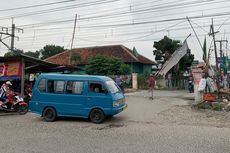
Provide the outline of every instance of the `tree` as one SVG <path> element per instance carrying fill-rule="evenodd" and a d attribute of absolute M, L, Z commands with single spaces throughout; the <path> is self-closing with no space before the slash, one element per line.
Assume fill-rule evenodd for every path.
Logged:
<path fill-rule="evenodd" d="M 166 36 L 164 36 L 164 38 L 157 42 L 154 42 L 154 46 L 153 46 L 156 50 L 152 51 L 155 56 L 155 60 L 160 62 L 162 64 L 168 59 L 169 59 L 176 49 L 178 49 L 181 45 L 180 41 L 171 39 Z M 191 65 L 194 59 L 194 56 L 188 48 L 187 53 L 184 57 L 180 59 L 179 63 L 177 64 L 169 71 L 172 75 L 172 80 L 173 86 L 177 87 L 180 86 L 180 81 L 182 78 L 182 73 L 180 72 L 188 70 L 189 67 L 191 67 Z"/>
<path fill-rule="evenodd" d="M 41 55 L 41 59 L 45 59 L 52 56 L 62 52 L 65 50 L 64 47 L 52 45 L 47 45 L 43 47 L 44 48 L 39 51 Z"/>
<path fill-rule="evenodd" d="M 175 50 L 179 48 L 181 45 L 179 40 L 173 40 L 169 38 L 166 36 L 164 36 L 164 38 L 157 42 L 154 42 L 154 47 L 157 49 L 153 51 L 153 54 L 156 55 L 155 60 L 162 59 L 163 59 L 163 63 L 173 54 Z M 181 59 L 179 63 L 180 66 L 180 70 L 186 70 L 186 68 L 190 67 L 194 59 L 194 55 L 192 54 L 190 48 L 187 52 L 187 54 Z"/>
<path fill-rule="evenodd" d="M 130 71 L 130 69 L 128 65 L 124 64 L 124 63 L 121 59 L 112 57 L 105 56 L 99 55 L 92 58 L 91 58 L 89 63 L 86 67 L 86 72 L 87 74 L 98 75 L 111 75 L 124 74 L 128 74 Z"/>
<path fill-rule="evenodd" d="M 194 59 L 194 55 L 190 53 L 192 52 L 191 51 L 190 48 L 187 52 L 187 54 L 181 59 L 179 63 L 180 65 L 180 70 L 186 71 L 184 70 L 187 70 L 190 66 L 191 68 L 192 63 Z"/>
<path fill-rule="evenodd" d="M 30 56 L 35 58 L 39 58 L 40 52 L 39 51 L 33 52 L 29 51 L 24 53 L 25 55 Z"/>
<path fill-rule="evenodd" d="M 17 49 L 13 51 L 10 51 L 4 54 L 4 57 L 15 56 L 19 55 L 23 53 L 23 50 Z"/>
<path fill-rule="evenodd" d="M 170 56 L 177 48 L 181 46 L 179 40 L 173 40 L 169 38 L 166 36 L 164 36 L 164 38 L 157 42 L 155 40 L 154 45 L 153 47 L 157 49 L 153 51 L 154 56 L 155 54 L 155 58 L 156 62 L 158 60 L 162 60 L 166 61 Z"/>

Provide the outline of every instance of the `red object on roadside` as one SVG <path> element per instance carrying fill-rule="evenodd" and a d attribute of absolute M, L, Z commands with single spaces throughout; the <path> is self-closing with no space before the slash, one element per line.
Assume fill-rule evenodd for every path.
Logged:
<path fill-rule="evenodd" d="M 216 95 L 208 93 L 207 93 L 203 95 L 203 100 L 205 101 L 212 102 L 216 101 Z"/>

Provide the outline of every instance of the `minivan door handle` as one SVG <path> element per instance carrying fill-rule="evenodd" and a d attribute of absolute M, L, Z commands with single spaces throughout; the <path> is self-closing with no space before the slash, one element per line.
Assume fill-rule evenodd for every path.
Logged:
<path fill-rule="evenodd" d="M 88 101 L 89 100 L 93 97 L 87 97 Z"/>

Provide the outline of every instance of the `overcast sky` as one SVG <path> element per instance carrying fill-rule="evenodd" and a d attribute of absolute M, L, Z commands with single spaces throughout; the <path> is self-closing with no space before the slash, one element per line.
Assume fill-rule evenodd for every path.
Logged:
<path fill-rule="evenodd" d="M 188 44 L 191 49 L 193 54 L 195 54 L 195 59 L 202 60 L 202 51 L 197 39 L 188 22 L 185 18 L 187 16 L 191 18 L 191 22 L 195 29 L 202 45 L 203 45 L 205 35 L 207 39 L 207 49 L 210 45 L 212 38 L 208 36 L 212 17 L 214 20 L 214 28 L 219 31 L 216 36 L 218 40 L 224 39 L 228 39 L 230 26 L 230 13 L 229 9 L 230 5 L 230 0 L 140 0 L 87 0 L 83 1 L 79 0 L 25 0 L 21 1 L 17 0 L 1 0 L 0 11 L 0 26 L 6 27 L 10 27 L 12 22 L 12 16 L 16 27 L 24 29 L 24 33 L 16 31 L 16 34 L 20 39 L 15 41 L 15 47 L 27 51 L 35 51 L 40 49 L 49 44 L 59 45 L 69 49 L 71 45 L 71 41 L 73 30 L 75 13 L 77 16 L 77 25 L 73 48 L 86 47 L 121 44 L 131 49 L 135 46 L 139 53 L 151 59 L 154 59 L 152 53 L 154 41 L 158 41 L 166 35 L 173 39 L 182 41 L 191 33 L 192 35 L 188 40 Z M 5 53 L 8 49 L 2 44 L 0 44 L 1 56 Z M 223 43 L 223 49 L 225 53 L 227 48 L 227 43 Z M 10 39 L 4 39 L 4 42 L 10 45 Z M 214 62 L 214 53 L 212 53 L 211 58 Z M 218 50 L 220 45 L 217 42 Z M 0 32 L 5 32 L 1 28 Z"/>

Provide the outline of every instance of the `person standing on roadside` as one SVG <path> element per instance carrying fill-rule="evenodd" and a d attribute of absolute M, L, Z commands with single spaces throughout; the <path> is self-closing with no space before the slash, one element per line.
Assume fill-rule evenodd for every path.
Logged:
<path fill-rule="evenodd" d="M 156 80 L 154 75 L 152 74 L 151 74 L 149 79 L 148 80 L 148 87 L 151 93 L 151 95 L 150 99 L 153 100 L 153 91 L 155 87 L 155 84 Z"/>
<path fill-rule="evenodd" d="M 194 92 L 194 88 L 193 77 L 191 75 L 188 79 L 188 89 L 190 93 L 193 93 Z"/>
<path fill-rule="evenodd" d="M 116 83 L 119 87 L 124 94 L 124 88 L 123 81 L 120 75 L 118 75 L 115 80 Z"/>

